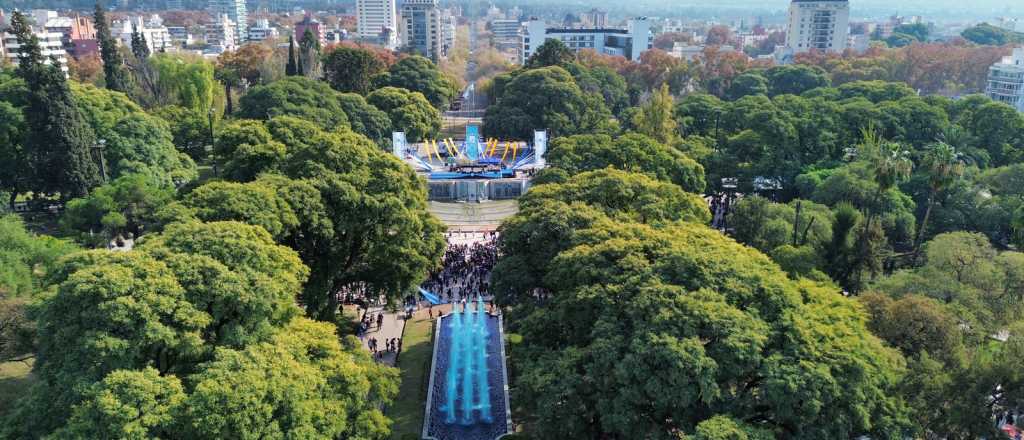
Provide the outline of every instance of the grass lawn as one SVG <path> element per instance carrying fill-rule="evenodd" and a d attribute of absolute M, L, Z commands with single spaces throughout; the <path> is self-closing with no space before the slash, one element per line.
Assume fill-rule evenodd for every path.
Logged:
<path fill-rule="evenodd" d="M 394 422 L 392 429 L 392 439 L 418 438 L 422 430 L 423 420 L 432 353 L 433 322 L 424 310 L 416 313 L 411 321 L 407 322 L 404 328 L 402 351 L 399 358 L 398 366 L 401 376 L 401 383 L 398 397 L 387 413 Z"/>
<path fill-rule="evenodd" d="M 14 362 L 0 363 L 0 416 L 4 415 L 10 410 L 14 403 L 18 398 L 27 394 L 27 390 L 34 380 L 30 373 L 31 367 L 31 360 L 28 362 Z"/>

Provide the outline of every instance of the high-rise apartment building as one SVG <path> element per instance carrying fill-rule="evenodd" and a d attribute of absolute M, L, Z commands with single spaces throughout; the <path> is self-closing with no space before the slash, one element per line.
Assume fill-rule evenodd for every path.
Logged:
<path fill-rule="evenodd" d="M 246 0 L 210 0 L 209 5 L 209 10 L 214 17 L 218 17 L 225 14 L 234 24 L 235 34 L 234 40 L 236 44 L 240 44 L 248 39 L 248 26 L 246 4 Z"/>
<path fill-rule="evenodd" d="M 37 38 L 40 46 L 44 64 L 51 64 L 51 57 L 56 59 L 61 70 L 67 74 L 68 68 L 67 66 L 68 60 L 61 33 L 47 31 L 40 26 L 33 28 L 33 32 Z M 13 33 L 5 32 L 0 35 L 2 39 L 3 54 L 12 65 L 16 65 L 19 63 L 20 45 L 17 40 L 17 36 Z"/>
<path fill-rule="evenodd" d="M 450 51 L 454 49 L 456 41 L 457 25 L 457 18 L 451 11 L 447 9 L 442 12 L 441 24 L 442 46 L 442 56 L 446 58 L 449 56 Z"/>
<path fill-rule="evenodd" d="M 792 0 L 789 10 L 788 26 L 786 38 L 786 48 L 793 53 L 801 53 L 813 50 L 824 52 L 843 52 L 847 46 L 849 27 L 849 0 Z"/>
<path fill-rule="evenodd" d="M 356 0 L 357 32 L 357 37 L 363 40 L 375 42 L 393 50 L 397 45 L 397 14 L 395 0 Z"/>
<path fill-rule="evenodd" d="M 407 0 L 402 4 L 401 15 L 401 33 L 403 45 L 412 49 L 416 52 L 436 62 L 442 57 L 442 45 L 441 12 L 438 6 L 438 0 Z"/>
<path fill-rule="evenodd" d="M 999 62 L 991 66 L 989 70 L 988 81 L 985 93 L 994 100 L 1008 104 L 1020 111 L 1024 111 L 1024 47 L 1013 49 L 1012 56 L 1004 58 Z"/>
<path fill-rule="evenodd" d="M 208 50 L 210 54 L 218 54 L 235 50 L 237 47 L 236 33 L 237 25 L 225 14 L 221 14 L 215 20 L 204 27 L 204 31 L 205 39 L 209 47 Z"/>

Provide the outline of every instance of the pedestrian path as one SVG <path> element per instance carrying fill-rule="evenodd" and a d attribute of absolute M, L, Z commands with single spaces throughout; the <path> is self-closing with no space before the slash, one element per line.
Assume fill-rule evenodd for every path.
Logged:
<path fill-rule="evenodd" d="M 395 366 L 397 355 L 396 351 L 386 351 L 386 341 L 393 339 L 400 340 L 404 329 L 405 323 L 398 313 L 384 311 L 382 307 L 374 307 L 367 312 L 367 316 L 371 317 L 370 321 L 372 324 L 369 330 L 360 337 L 364 348 L 370 351 L 369 342 L 374 337 L 377 341 L 378 350 L 383 352 L 380 357 L 373 357 L 388 365 Z M 383 313 L 383 320 L 381 326 L 377 328 L 377 315 Z"/>

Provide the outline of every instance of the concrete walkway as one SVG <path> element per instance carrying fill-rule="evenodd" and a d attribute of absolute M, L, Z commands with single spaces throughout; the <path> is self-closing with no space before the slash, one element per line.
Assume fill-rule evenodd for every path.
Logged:
<path fill-rule="evenodd" d="M 380 307 L 376 307 L 370 309 L 367 313 L 372 324 L 369 330 L 360 337 L 364 347 L 369 351 L 369 340 L 374 337 L 377 341 L 378 350 L 383 352 L 381 357 L 374 357 L 389 366 L 394 366 L 396 361 L 397 353 L 394 351 L 386 351 L 386 341 L 394 338 L 399 341 L 402 336 L 405 324 L 405 320 L 399 318 L 399 314 L 385 311 Z M 384 317 L 381 327 L 377 329 L 376 322 L 376 316 L 382 312 Z"/>

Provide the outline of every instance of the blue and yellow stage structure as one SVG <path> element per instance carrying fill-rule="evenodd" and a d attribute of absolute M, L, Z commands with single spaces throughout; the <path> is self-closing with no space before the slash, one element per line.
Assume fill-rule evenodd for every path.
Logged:
<path fill-rule="evenodd" d="M 503 141 L 496 139 L 481 139 L 478 125 L 469 125 L 466 129 L 465 139 L 460 142 L 451 138 L 433 139 L 425 140 L 421 147 L 412 151 L 406 141 L 404 133 L 400 132 L 393 133 L 393 153 L 401 159 L 410 161 L 413 166 L 427 173 L 428 179 L 498 179 L 515 177 L 517 171 L 526 167 L 536 170 L 545 167 L 544 155 L 547 144 L 547 132 L 542 130 L 535 131 L 533 143 L 509 140 Z M 425 155 L 419 152 L 425 150 Z"/>

